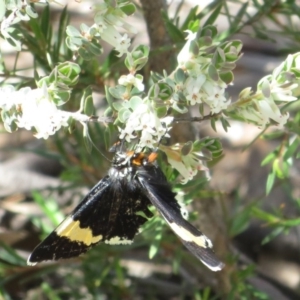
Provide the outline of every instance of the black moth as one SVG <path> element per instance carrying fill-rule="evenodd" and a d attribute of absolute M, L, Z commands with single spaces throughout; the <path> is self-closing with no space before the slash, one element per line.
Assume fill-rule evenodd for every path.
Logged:
<path fill-rule="evenodd" d="M 107 176 L 98 182 L 68 217 L 43 241 L 36 247 L 28 259 L 28 265 L 34 265 L 41 261 L 75 257 L 85 252 L 98 243 L 103 242 L 110 244 L 131 244 L 140 227 L 146 220 L 153 215 L 148 208 L 151 204 L 159 211 L 171 228 L 179 237 L 188 250 L 198 258 L 209 268 L 214 271 L 219 271 L 225 266 L 214 254 L 211 241 L 192 225 L 183 218 L 180 207 L 163 173 L 156 163 L 157 154 L 154 152 L 150 154 L 117 151 L 113 160 Z"/>

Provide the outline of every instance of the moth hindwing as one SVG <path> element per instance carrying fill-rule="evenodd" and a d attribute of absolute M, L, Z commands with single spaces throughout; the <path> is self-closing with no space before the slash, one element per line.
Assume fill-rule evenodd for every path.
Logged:
<path fill-rule="evenodd" d="M 217 258 L 212 249 L 212 244 L 210 240 L 190 223 L 184 219 L 180 206 L 175 198 L 176 194 L 172 192 L 170 186 L 160 168 L 149 166 L 147 171 L 147 167 L 137 174 L 137 179 L 146 196 L 160 213 L 174 232 L 178 235 L 182 242 L 192 254 L 196 256 L 200 261 L 213 271 L 220 271 L 225 265 Z"/>
<path fill-rule="evenodd" d="M 221 270 L 224 264 L 218 260 L 212 250 L 212 244 L 209 239 L 183 218 L 180 207 L 163 173 L 156 164 L 156 152 L 149 155 L 144 153 L 126 152 L 118 151 L 115 155 L 107 176 L 97 183 L 74 210 L 49 236 L 36 247 L 28 259 L 28 264 L 33 265 L 41 261 L 75 257 L 85 252 L 98 243 L 103 242 L 109 244 L 131 244 L 140 227 L 153 215 L 148 208 L 151 204 L 159 211 L 171 228 L 180 238 L 185 246 L 199 259 L 213 271 Z"/>

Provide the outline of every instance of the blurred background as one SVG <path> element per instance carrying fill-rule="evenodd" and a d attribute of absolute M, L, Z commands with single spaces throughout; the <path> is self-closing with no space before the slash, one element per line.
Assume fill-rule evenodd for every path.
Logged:
<path fill-rule="evenodd" d="M 11 134 L 2 129 L 0 139 L 0 299 L 137 299 L 300 299 L 300 216 L 300 190 L 299 161 L 295 160 L 288 179 L 278 180 L 270 193 L 266 196 L 266 184 L 271 166 L 260 166 L 264 158 L 282 144 L 282 137 L 270 139 L 260 136 L 261 130 L 253 125 L 235 121 L 226 133 L 220 126 L 215 133 L 209 122 L 193 123 L 193 131 L 196 137 L 212 136 L 221 138 L 225 155 L 211 169 L 211 179 L 208 185 L 194 183 L 193 187 L 199 190 L 197 198 L 189 208 L 193 222 L 213 240 L 215 252 L 226 262 L 225 270 L 217 274 L 211 272 L 190 255 L 158 216 L 146 224 L 143 233 L 136 238 L 135 243 L 129 246 L 117 246 L 99 245 L 83 256 L 75 259 L 40 264 L 33 267 L 26 266 L 27 257 L 37 244 L 50 233 L 75 206 L 95 183 L 105 175 L 110 165 L 97 151 L 87 152 L 81 132 L 74 127 L 72 134 L 62 131 L 47 140 L 36 140 L 29 131 L 20 130 Z M 255 90 L 258 81 L 281 63 L 288 54 L 299 51 L 299 1 L 293 1 L 215 1 L 191 1 L 168 1 L 168 12 L 170 19 L 181 5 L 179 17 L 184 20 L 194 6 L 198 5 L 201 22 L 219 5 L 226 2 L 215 22 L 219 32 L 225 32 L 229 39 L 241 39 L 244 45 L 243 54 L 236 67 L 234 84 L 227 89 L 233 102 L 242 89 L 250 86 Z M 84 76 L 76 88 L 79 89 L 92 84 L 98 115 L 102 114 L 106 106 L 103 84 L 125 72 L 124 66 L 117 61 L 109 65 L 107 57 L 111 49 L 107 48 L 97 62 L 87 62 Z M 68 16 L 64 15 L 61 7 L 52 3 L 48 12 L 54 35 L 68 22 L 77 28 L 82 23 L 93 24 L 91 5 L 98 1 L 58 1 L 67 7 Z M 20 69 L 13 80 L 33 77 L 33 62 L 40 54 L 24 50 L 17 55 L 5 40 L 1 40 L 2 57 L 8 70 Z M 138 12 L 130 18 L 132 23 L 139 31 L 134 43 L 150 44 L 145 21 L 142 13 L 143 1 L 140 2 Z M 107 141 L 115 142 L 114 137 L 107 138 L 106 127 L 94 123 L 90 128 L 92 139 L 100 150 L 106 153 L 109 146 Z M 228 31 L 231 21 L 238 17 L 245 2 L 249 2 L 242 19 L 240 29 Z M 76 111 L 81 100 L 75 91 L 72 101 L 68 101 L 66 109 Z M 46 6 L 36 6 L 39 13 L 45 14 Z M 65 50 L 65 59 L 72 60 L 72 53 Z M 32 34 L 32 25 L 20 24 Z M 4 84 L 7 74 L 0 72 L 0 78 Z M 149 259 L 149 250 L 156 253 L 153 259 Z M 40 76 L 48 70 L 39 68 Z M 285 221 L 292 219 L 288 226 Z M 175 138 L 185 140 L 185 136 Z"/>

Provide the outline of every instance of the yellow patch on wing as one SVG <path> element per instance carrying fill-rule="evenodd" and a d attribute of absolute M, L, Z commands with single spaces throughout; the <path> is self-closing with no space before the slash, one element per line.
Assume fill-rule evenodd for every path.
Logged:
<path fill-rule="evenodd" d="M 88 227 L 86 228 L 82 228 L 80 227 L 80 223 L 79 221 L 75 221 L 70 217 L 69 217 L 61 223 L 57 228 L 55 232 L 60 236 L 66 237 L 72 241 L 81 242 L 85 244 L 86 246 L 90 246 L 90 245 L 98 242 L 104 237 L 101 235 L 95 236 L 92 234 L 92 230 Z"/>
<path fill-rule="evenodd" d="M 183 240 L 186 242 L 192 242 L 201 247 L 206 248 L 212 248 L 212 244 L 210 240 L 204 235 L 203 234 L 198 236 L 193 235 L 192 233 L 181 226 L 178 225 L 174 222 L 171 223 L 166 220 L 170 226 L 173 231 Z"/>
<path fill-rule="evenodd" d="M 122 239 L 118 237 L 114 237 L 109 240 L 106 240 L 105 242 L 106 244 L 115 245 L 125 245 L 132 244 L 133 242 L 133 240 L 130 240 Z"/>

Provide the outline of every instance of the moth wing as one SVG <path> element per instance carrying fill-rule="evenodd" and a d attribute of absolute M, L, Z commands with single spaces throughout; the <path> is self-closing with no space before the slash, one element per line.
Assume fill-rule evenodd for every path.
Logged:
<path fill-rule="evenodd" d="M 121 181 L 113 180 L 107 176 L 98 182 L 85 197 L 68 217 L 44 240 L 34 249 L 27 262 L 30 265 L 34 265 L 39 262 L 47 260 L 54 260 L 79 256 L 101 241 L 110 244 L 127 244 L 132 243 L 134 237 L 138 232 L 140 226 L 148 220 L 137 213 L 141 211 L 148 217 L 153 216 L 148 209 L 149 201 L 144 195 L 139 196 L 137 192 L 134 188 L 127 186 L 121 186 Z"/>
<path fill-rule="evenodd" d="M 145 173 L 141 173 L 137 176 L 142 189 L 152 203 L 158 210 L 172 229 L 180 238 L 188 250 L 193 254 L 205 265 L 213 271 L 220 271 L 225 265 L 217 258 L 212 249 L 212 242 L 202 233 L 182 217 L 180 206 L 175 198 L 175 195 L 170 188 L 168 183 L 160 169 L 156 168 L 155 170 L 155 174 Z M 161 178 L 158 182 L 157 178 Z"/>

